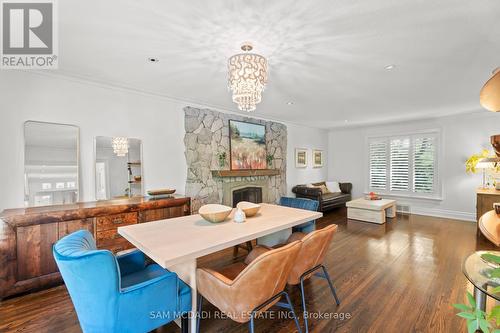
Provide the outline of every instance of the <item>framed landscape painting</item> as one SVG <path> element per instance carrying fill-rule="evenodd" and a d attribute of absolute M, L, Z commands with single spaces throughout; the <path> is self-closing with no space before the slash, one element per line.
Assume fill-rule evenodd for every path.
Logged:
<path fill-rule="evenodd" d="M 231 120 L 229 121 L 230 151 L 230 160 L 231 170 L 263 169 L 267 169 L 266 157 L 265 126 L 257 124 Z"/>

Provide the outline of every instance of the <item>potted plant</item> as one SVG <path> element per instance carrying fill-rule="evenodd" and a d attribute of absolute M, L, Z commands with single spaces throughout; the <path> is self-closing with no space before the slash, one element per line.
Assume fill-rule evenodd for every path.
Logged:
<path fill-rule="evenodd" d="M 475 174 L 477 171 L 476 167 L 480 160 L 484 158 L 489 158 L 490 154 L 488 149 L 483 149 L 480 153 L 476 154 L 472 154 L 467 160 L 465 164 L 466 168 L 466 173 L 471 173 Z"/>
<path fill-rule="evenodd" d="M 218 158 L 219 166 L 223 170 L 226 164 L 226 158 L 227 156 L 225 151 L 224 151 L 217 153 Z"/>
<path fill-rule="evenodd" d="M 266 157 L 267 166 L 269 169 L 272 168 L 272 164 L 274 160 L 274 156 L 271 154 L 267 154 Z"/>
<path fill-rule="evenodd" d="M 467 160 L 465 164 L 466 168 L 466 173 L 473 174 L 477 173 L 479 167 L 478 164 L 485 159 L 495 159 L 495 155 L 490 155 L 489 149 L 483 149 L 480 153 L 471 155 Z M 486 168 L 487 169 L 492 172 L 496 173 L 500 172 L 500 163 L 496 162 L 486 162 L 486 165 L 490 164 L 490 166 L 486 166 L 484 165 L 481 167 L 483 176 L 483 182 L 482 187 L 487 188 L 491 186 L 496 186 L 496 180 L 494 180 L 490 172 L 487 172 Z"/>
<path fill-rule="evenodd" d="M 492 308 L 489 313 L 481 310 L 476 307 L 476 303 L 474 297 L 468 291 L 467 293 L 468 304 L 453 304 L 454 307 L 461 311 L 456 315 L 467 320 L 467 325 L 468 333 L 474 333 L 478 332 L 489 333 L 500 333 L 500 305 L 497 305 Z M 481 255 L 482 258 L 493 263 L 500 264 L 500 256 L 488 253 L 486 253 Z M 489 273 L 492 278 L 500 278 L 500 268 L 495 268 Z M 493 294 L 500 292 L 500 287 L 497 287 L 492 290 Z"/>

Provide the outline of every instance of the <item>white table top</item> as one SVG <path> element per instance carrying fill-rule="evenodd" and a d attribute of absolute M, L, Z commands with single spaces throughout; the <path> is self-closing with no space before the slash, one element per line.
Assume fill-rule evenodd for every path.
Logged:
<path fill-rule="evenodd" d="M 251 240 L 319 218 L 324 215 L 320 212 L 309 211 L 269 204 L 262 204 L 261 210 L 256 216 L 249 218 L 243 223 L 235 223 L 232 219 L 234 210 L 226 222 L 214 224 L 204 220 L 199 214 L 121 227 L 118 228 L 118 233 L 156 262 L 165 268 L 227 248 Z"/>
<path fill-rule="evenodd" d="M 382 210 L 394 205 L 395 205 L 396 201 L 394 200 L 387 199 L 375 200 L 368 200 L 364 198 L 359 198 L 354 200 L 353 200 L 346 203 L 347 208 L 348 207 L 357 208 L 371 210 Z"/>

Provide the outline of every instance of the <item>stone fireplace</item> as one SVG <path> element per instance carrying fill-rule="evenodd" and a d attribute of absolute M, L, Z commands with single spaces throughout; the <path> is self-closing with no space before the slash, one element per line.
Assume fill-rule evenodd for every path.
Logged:
<path fill-rule="evenodd" d="M 266 179 L 261 179 L 259 180 L 246 180 L 222 183 L 222 204 L 233 207 L 240 201 L 248 201 L 258 203 L 265 202 L 269 202 L 268 197 L 268 183 Z M 244 198 L 244 190 L 247 190 L 247 195 L 249 195 L 249 189 L 258 189 L 260 193 L 260 197 L 256 198 Z M 238 196 L 235 201 L 235 191 Z M 258 198 L 261 201 L 257 201 Z"/>
<path fill-rule="evenodd" d="M 232 201 L 232 202 L 233 207 L 237 207 L 235 206 L 240 202 L 244 201 L 256 203 L 262 203 L 262 187 L 258 187 L 248 186 L 241 189 L 235 190 L 233 190 Z"/>
<path fill-rule="evenodd" d="M 230 206 L 234 205 L 233 196 L 235 191 L 239 191 L 246 188 L 260 188 L 262 202 L 275 203 L 286 193 L 286 168 L 287 130 L 284 124 L 219 112 L 207 109 L 200 109 L 192 107 L 185 107 L 185 135 L 184 139 L 187 170 L 187 176 L 185 194 L 192 198 L 192 208 L 195 213 L 203 205 L 209 203 L 219 203 Z M 230 171 L 228 163 L 223 169 L 218 164 L 218 153 L 225 152 L 229 163 L 230 150 L 229 139 L 229 120 L 246 121 L 266 126 L 266 149 L 268 153 L 274 156 L 272 170 L 261 172 L 254 170 L 242 175 Z M 244 192 L 236 192 L 239 199 Z"/>

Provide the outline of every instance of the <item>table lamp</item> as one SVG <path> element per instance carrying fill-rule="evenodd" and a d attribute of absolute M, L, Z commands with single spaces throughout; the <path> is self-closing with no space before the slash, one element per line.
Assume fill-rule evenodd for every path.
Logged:
<path fill-rule="evenodd" d="M 496 157 L 491 157 L 489 158 L 484 158 L 480 160 L 479 161 L 476 166 L 477 169 L 482 169 L 483 180 L 482 183 L 482 188 L 485 189 L 486 187 L 486 170 L 488 169 L 492 169 L 496 168 L 498 162 L 499 164 L 500 162 L 500 158 Z"/>

